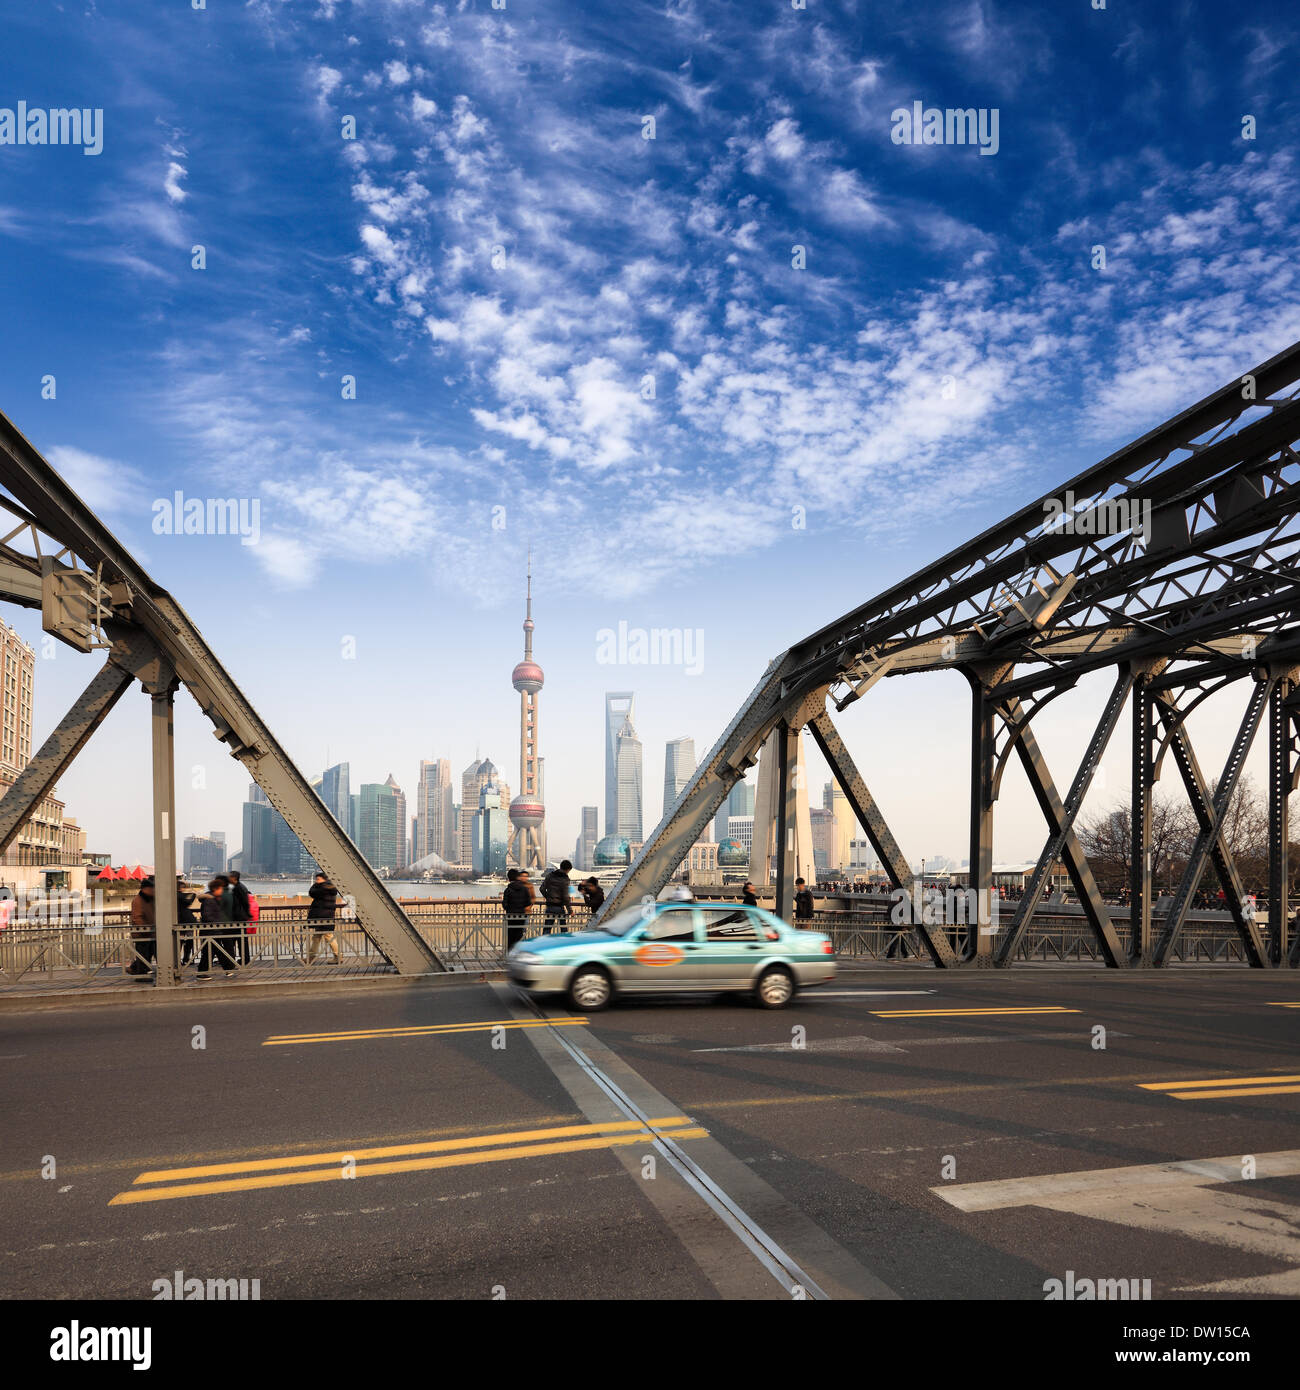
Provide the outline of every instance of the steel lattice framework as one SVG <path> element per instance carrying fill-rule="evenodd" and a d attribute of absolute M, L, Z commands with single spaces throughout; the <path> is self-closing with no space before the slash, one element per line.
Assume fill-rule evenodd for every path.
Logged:
<path fill-rule="evenodd" d="M 777 657 L 608 898 L 605 915 L 660 890 L 774 731 L 778 781 L 777 912 L 789 916 L 793 895 L 791 770 L 801 729 L 808 728 L 897 889 L 913 887 L 908 863 L 829 717 L 865 696 L 881 678 L 956 667 L 971 684 L 970 885 L 978 894 L 981 922 L 962 959 L 975 964 L 1010 964 L 1056 863 L 1064 863 L 1108 965 L 1163 964 L 1170 956 L 1208 861 L 1215 864 L 1251 965 L 1300 964 L 1300 936 L 1289 938 L 1287 798 L 1297 783 L 1300 557 L 1295 484 L 1300 480 L 1300 344 L 1294 345 Z M 1131 709 L 1133 759 L 1132 946 L 1123 949 L 1074 831 L 1075 819 L 1126 703 Z M 1009 930 L 989 928 L 993 810 L 1011 756 L 1020 760 L 1047 823 L 1047 842 Z M 1223 817 L 1255 736 L 1265 721 L 1269 727 L 1270 911 L 1265 932 L 1243 899 L 1223 831 Z M 1201 830 L 1172 904 L 1154 936 L 1150 853 L 1152 787 L 1170 750 Z M 1062 799 L 1030 726 L 1038 711 L 1102 667 L 1114 670 L 1114 685 L 1080 766 Z M 1186 717 L 1200 702 L 1230 682 L 1250 678 L 1252 694 L 1213 796 L 1187 736 Z M 914 920 L 938 966 L 960 964 L 945 930 Z"/>
<path fill-rule="evenodd" d="M 318 864 L 354 905 L 359 923 L 399 973 L 438 971 L 444 967 L 282 748 L 176 600 L 155 583 L 5 415 L 0 417 L 0 515 L 7 520 L 0 537 L 0 600 L 41 609 L 44 629 L 80 651 L 105 650 L 106 663 L 0 801 L 0 850 L 1 854 L 131 683 L 138 678 L 152 699 L 154 861 L 158 883 L 172 883 L 176 870 L 173 723 L 174 694 L 184 685 L 233 756 L 241 761 Z M 170 987 L 177 979 L 174 950 L 175 894 L 157 892 L 157 985 Z"/>

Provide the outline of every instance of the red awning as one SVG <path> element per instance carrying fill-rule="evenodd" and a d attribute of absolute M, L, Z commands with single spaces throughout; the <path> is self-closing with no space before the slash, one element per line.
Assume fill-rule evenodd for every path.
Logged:
<path fill-rule="evenodd" d="M 116 880 L 117 875 L 111 866 L 105 866 L 97 877 L 96 882 L 102 882 Z"/>

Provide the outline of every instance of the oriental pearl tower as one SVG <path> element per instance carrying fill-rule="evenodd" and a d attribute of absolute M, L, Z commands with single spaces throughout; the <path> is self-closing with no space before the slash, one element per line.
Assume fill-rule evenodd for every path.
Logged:
<path fill-rule="evenodd" d="M 543 669 L 533 660 L 532 639 L 535 626 L 531 614 L 531 555 L 528 557 L 526 617 L 524 623 L 524 657 L 512 672 L 512 686 L 521 696 L 520 762 L 519 792 L 509 806 L 509 817 L 512 827 L 509 859 L 519 868 L 531 870 L 545 868 L 544 808 L 539 770 L 540 754 L 539 695 L 544 683 Z"/>

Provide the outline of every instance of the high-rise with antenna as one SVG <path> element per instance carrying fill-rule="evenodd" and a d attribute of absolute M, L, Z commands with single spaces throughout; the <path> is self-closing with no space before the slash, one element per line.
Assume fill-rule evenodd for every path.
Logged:
<path fill-rule="evenodd" d="M 509 816 L 512 827 L 509 861 L 515 866 L 526 869 L 544 869 L 546 861 L 545 836 L 545 813 L 540 784 L 540 747 L 539 696 L 545 680 L 542 670 L 533 658 L 532 645 L 534 626 L 531 611 L 531 550 L 528 557 L 526 615 L 524 623 L 524 657 L 512 672 L 512 686 L 521 696 L 520 760 L 520 792 L 510 803 Z"/>

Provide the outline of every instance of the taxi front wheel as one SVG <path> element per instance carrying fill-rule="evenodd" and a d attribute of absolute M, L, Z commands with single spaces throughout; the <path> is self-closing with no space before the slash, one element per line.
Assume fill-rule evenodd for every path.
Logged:
<path fill-rule="evenodd" d="M 568 1001 L 575 1010 L 593 1012 L 606 1008 L 612 996 L 612 983 L 607 972 L 599 966 L 582 966 L 577 971 L 571 981 L 568 991 Z"/>
<path fill-rule="evenodd" d="M 762 1008 L 779 1009 L 789 1004 L 795 993 L 795 984 L 790 972 L 783 967 L 775 966 L 765 971 L 758 981 L 755 991 L 755 999 Z"/>

